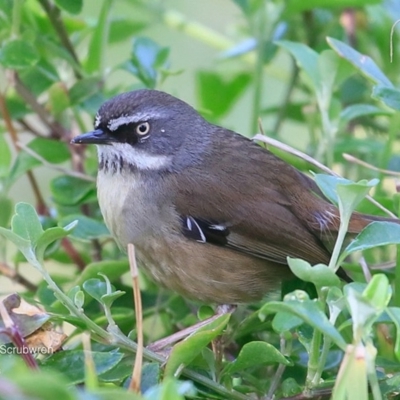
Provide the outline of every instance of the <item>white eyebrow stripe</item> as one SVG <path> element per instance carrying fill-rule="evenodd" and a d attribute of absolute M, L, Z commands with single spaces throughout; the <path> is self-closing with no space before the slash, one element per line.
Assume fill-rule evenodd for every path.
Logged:
<path fill-rule="evenodd" d="M 150 119 L 160 118 L 160 117 L 164 116 L 162 113 L 152 112 L 153 113 L 143 112 L 141 113 L 136 113 L 133 115 L 123 115 L 119 117 L 114 119 L 110 119 L 107 125 L 108 129 L 111 131 L 116 131 L 120 126 L 129 124 L 130 123 L 135 123 L 141 121 L 146 121 Z"/>

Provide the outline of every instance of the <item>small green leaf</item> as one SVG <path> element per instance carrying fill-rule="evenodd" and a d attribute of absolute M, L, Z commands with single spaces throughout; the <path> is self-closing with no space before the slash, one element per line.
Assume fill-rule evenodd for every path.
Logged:
<path fill-rule="evenodd" d="M 70 154 L 66 143 L 59 141 L 41 138 L 34 138 L 28 145 L 29 148 L 50 163 L 60 163 L 69 160 Z M 8 185 L 10 185 L 29 170 L 42 164 L 41 162 L 24 151 L 21 151 L 18 155 L 14 164 L 12 167 L 8 181 Z"/>
<path fill-rule="evenodd" d="M 107 290 L 107 283 L 99 279 L 90 279 L 82 284 L 84 289 L 88 294 L 99 302 L 102 303 L 102 297 L 108 293 Z M 111 290 L 115 290 L 114 286 Z"/>
<path fill-rule="evenodd" d="M 73 14 L 78 14 L 81 12 L 83 5 L 83 0 L 55 0 L 55 4 L 56 3 L 58 7 L 67 12 Z"/>
<path fill-rule="evenodd" d="M 178 381 L 169 377 L 166 377 L 161 384 L 159 384 L 148 389 L 145 394 L 145 400 L 185 400 L 185 398 L 192 398 L 196 396 L 197 392 L 192 381 Z"/>
<path fill-rule="evenodd" d="M 336 274 L 327 266 L 322 264 L 318 264 L 312 267 L 308 262 L 300 259 L 296 259 L 288 257 L 287 259 L 289 267 L 295 275 L 299 278 L 304 281 L 313 283 L 316 287 L 320 288 L 324 286 L 340 286 L 340 280 Z"/>
<path fill-rule="evenodd" d="M 288 332 L 301 325 L 305 322 L 300 318 L 290 313 L 286 312 L 277 312 L 274 317 L 272 321 L 272 326 L 275 332 L 282 334 L 286 332 Z"/>
<path fill-rule="evenodd" d="M 269 302 L 260 309 L 260 315 L 279 312 L 288 312 L 302 319 L 302 320 L 329 337 L 339 347 L 344 350 L 346 348 L 346 344 L 343 338 L 334 326 L 329 321 L 325 314 L 321 310 L 317 303 L 312 300 L 306 299 L 302 301 L 294 300 L 289 300 L 282 302 Z"/>
<path fill-rule="evenodd" d="M 71 237 L 76 239 L 88 241 L 90 240 L 103 238 L 110 237 L 110 233 L 104 223 L 83 215 L 79 214 L 72 214 L 63 218 L 58 222 L 62 225 L 70 224 L 71 222 L 76 221 L 76 225 L 75 229 L 71 233 Z"/>
<path fill-rule="evenodd" d="M 396 307 L 389 307 L 385 310 L 395 325 L 396 327 L 396 336 L 395 334 L 396 339 L 394 349 L 394 353 L 398 361 L 400 361 L 400 308 Z"/>
<path fill-rule="evenodd" d="M 95 262 L 88 264 L 85 268 L 79 275 L 73 285 L 82 286 L 84 282 L 92 278 L 97 278 L 99 273 L 106 275 L 111 282 L 118 278 L 129 270 L 129 264 L 127 260 L 117 261 L 113 261 L 105 260 L 103 261 Z"/>
<path fill-rule="evenodd" d="M 355 343 L 359 343 L 363 337 L 368 337 L 371 333 L 371 328 L 372 324 L 376 321 L 380 314 L 374 305 L 365 297 L 352 288 L 352 284 L 347 284 L 344 289 L 345 295 L 350 313 L 352 317 L 353 329 L 353 335 Z"/>
<path fill-rule="evenodd" d="M 250 368 L 264 365 L 268 365 L 277 363 L 285 365 L 289 365 L 292 363 L 284 357 L 275 347 L 268 343 L 260 341 L 253 341 L 244 345 L 235 361 L 227 365 L 223 372 L 225 374 L 231 374 Z"/>
<path fill-rule="evenodd" d="M 151 39 L 144 37 L 139 37 L 134 40 L 132 53 L 130 61 L 124 65 L 125 69 L 137 77 L 146 87 L 153 88 L 156 86 L 159 70 L 166 69 L 167 67 L 166 59 L 169 54 L 169 48 L 161 47 Z"/>
<path fill-rule="evenodd" d="M 54 201 L 59 204 L 67 206 L 80 204 L 92 194 L 95 192 L 95 184 L 78 178 L 65 175 L 54 178 L 51 182 L 50 187 Z M 75 216 L 74 219 L 79 219 Z"/>
<path fill-rule="evenodd" d="M 100 11 L 100 14 L 96 22 L 96 25 L 89 45 L 88 56 L 85 63 L 85 68 L 88 73 L 93 73 L 100 70 L 101 73 L 101 68 L 106 47 L 109 30 L 109 15 L 111 14 L 110 10 L 114 1 L 106 1 L 102 3 L 102 7 Z"/>
<path fill-rule="evenodd" d="M 342 120 L 348 122 L 352 120 L 363 116 L 374 115 L 390 115 L 391 113 L 380 108 L 369 104 L 352 104 L 347 107 L 341 112 L 340 117 Z"/>
<path fill-rule="evenodd" d="M 364 228 L 346 248 L 341 257 L 343 259 L 355 251 L 362 251 L 373 248 L 390 244 L 400 244 L 400 224 L 394 222 L 378 221 L 374 221 Z"/>
<path fill-rule="evenodd" d="M 8 227 L 11 218 L 13 206 L 14 202 L 10 199 L 5 197 L 0 197 L 0 211 L 1 209 L 0 216 L 0 227 Z"/>
<path fill-rule="evenodd" d="M 204 71 L 199 71 L 196 75 L 196 84 L 197 92 L 201 102 L 201 108 L 212 111 L 213 116 L 217 118 L 220 117 L 228 112 L 249 84 L 251 81 L 251 75 L 247 73 L 236 74 L 233 78 L 229 79 L 214 72 Z"/>
<path fill-rule="evenodd" d="M 165 369 L 165 376 L 173 376 L 178 370 L 181 365 L 188 366 L 213 339 L 220 335 L 222 331 L 226 326 L 230 318 L 230 314 L 222 315 L 212 322 L 199 329 L 184 340 L 174 346 L 168 359 Z"/>
<path fill-rule="evenodd" d="M 0 177 L 6 177 L 9 173 L 12 160 L 12 156 L 8 142 L 5 139 L 4 135 L 0 135 Z"/>
<path fill-rule="evenodd" d="M 378 86 L 374 86 L 373 89 L 372 97 L 376 99 L 380 100 L 389 107 L 397 111 L 400 110 L 400 90 L 396 88 L 379 85 Z"/>
<path fill-rule="evenodd" d="M 111 293 L 103 295 L 101 298 L 101 303 L 109 308 L 110 308 L 115 300 L 124 295 L 126 292 L 118 290 Z"/>
<path fill-rule="evenodd" d="M 76 292 L 73 301 L 74 303 L 77 308 L 80 309 L 83 307 L 85 300 L 85 296 L 83 291 L 81 290 L 80 290 Z"/>
<path fill-rule="evenodd" d="M 70 101 L 67 90 L 63 82 L 55 82 L 47 91 L 48 97 L 48 101 L 47 105 L 52 114 L 57 118 L 60 118 L 60 116 L 70 105 Z"/>
<path fill-rule="evenodd" d="M 70 89 L 69 94 L 71 105 L 80 105 L 89 98 L 99 92 L 101 87 L 101 83 L 100 79 L 93 77 L 87 77 L 89 78 L 84 78 L 76 82 Z"/>
<path fill-rule="evenodd" d="M 127 40 L 135 36 L 139 32 L 145 28 L 147 24 L 141 19 L 136 20 L 130 19 L 120 18 L 116 18 L 111 21 L 110 28 L 109 39 L 109 43 L 112 44 Z"/>
<path fill-rule="evenodd" d="M 33 66 L 39 59 L 39 55 L 35 48 L 29 43 L 23 40 L 17 39 L 6 43 L 0 50 L 0 62 L 5 68 L 14 69 L 22 69 Z"/>
<path fill-rule="evenodd" d="M 363 7 L 369 4 L 378 4 L 382 0 L 309 0 L 305 1 L 299 0 L 288 0 L 285 4 L 285 12 L 298 15 L 298 14 L 307 10 L 313 10 L 321 8 L 337 8 L 341 9 L 344 8 L 359 7 Z"/>
<path fill-rule="evenodd" d="M 27 203 L 20 202 L 16 204 L 15 210 L 15 214 L 12 219 L 11 224 L 13 233 L 28 241 L 32 244 L 32 247 L 36 246 L 37 241 L 42 235 L 44 231 L 37 215 L 36 211 L 33 206 Z"/>
<path fill-rule="evenodd" d="M 389 87 L 393 87 L 393 85 L 387 77 L 383 73 L 376 64 L 370 57 L 360 53 L 355 50 L 346 44 L 334 38 L 328 37 L 327 40 L 328 44 L 342 57 L 349 61 L 351 63 L 362 73 L 369 79 L 370 79 L 377 84 Z"/>
<path fill-rule="evenodd" d="M 301 43 L 299 43 L 282 40 L 283 41 L 277 41 L 276 44 L 290 52 L 296 61 L 297 65 L 304 71 L 312 85 L 314 90 L 318 90 L 320 86 L 320 77 L 318 65 L 318 53 L 309 47 Z"/>
<path fill-rule="evenodd" d="M 371 280 L 368 284 L 362 295 L 378 310 L 384 310 L 389 303 L 391 298 L 392 292 L 387 276 L 381 273 L 373 275 Z"/>
<path fill-rule="evenodd" d="M 40 237 L 37 242 L 35 252 L 37 257 L 39 261 L 43 261 L 44 253 L 48 246 L 52 243 L 69 235 L 72 230 L 74 229 L 77 224 L 77 221 L 74 221 L 74 223 L 70 224 L 64 228 L 59 227 L 55 227 L 47 229 Z"/>
<path fill-rule="evenodd" d="M 71 385 L 75 385 L 84 381 L 85 377 L 85 352 L 82 350 L 71 350 L 69 351 L 63 351 L 55 354 L 49 358 L 46 359 L 42 365 L 42 370 L 57 370 L 67 377 Z M 95 364 L 96 371 L 98 375 L 105 373 L 116 366 L 123 358 L 124 354 L 116 351 L 106 352 L 100 352 L 92 351 L 91 356 Z"/>

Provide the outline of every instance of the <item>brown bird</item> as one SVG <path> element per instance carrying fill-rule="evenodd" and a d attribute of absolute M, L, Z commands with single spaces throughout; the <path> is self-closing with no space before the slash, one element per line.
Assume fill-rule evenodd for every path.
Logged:
<path fill-rule="evenodd" d="M 330 262 L 330 251 L 339 229 L 339 211 L 324 198 L 314 181 L 254 142 L 234 132 L 207 122 L 188 104 L 168 94 L 153 90 L 139 90 L 116 96 L 102 105 L 95 118 L 94 130 L 73 139 L 73 144 L 98 144 L 99 171 L 97 180 L 99 204 L 107 226 L 121 248 L 126 250 L 128 243 L 134 243 L 140 263 L 155 281 L 189 298 L 221 304 L 234 304 L 259 300 L 268 292 L 277 288 L 282 280 L 292 276 L 287 264 L 287 256 L 303 259 L 313 264 Z M 354 212 L 348 229 L 349 233 L 358 233 L 372 221 L 383 219 Z"/>

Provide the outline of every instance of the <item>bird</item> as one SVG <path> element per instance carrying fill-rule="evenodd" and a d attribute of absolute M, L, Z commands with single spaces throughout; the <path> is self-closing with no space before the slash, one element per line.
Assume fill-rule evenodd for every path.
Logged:
<path fill-rule="evenodd" d="M 134 244 L 139 263 L 155 282 L 188 298 L 211 304 L 236 304 L 257 302 L 270 292 L 276 291 L 282 281 L 293 277 L 287 262 L 288 257 L 300 258 L 314 265 L 320 263 L 328 264 L 340 221 L 339 210 L 325 198 L 312 178 L 304 174 L 255 142 L 237 133 L 209 122 L 187 103 L 165 92 L 149 89 L 141 89 L 117 95 L 102 104 L 94 120 L 94 130 L 75 137 L 72 144 L 97 144 L 98 157 L 97 193 L 99 205 L 107 227 L 121 249 L 126 250 L 129 243 Z M 358 233 L 374 220 L 392 220 L 354 212 L 347 229 L 349 235 Z"/>

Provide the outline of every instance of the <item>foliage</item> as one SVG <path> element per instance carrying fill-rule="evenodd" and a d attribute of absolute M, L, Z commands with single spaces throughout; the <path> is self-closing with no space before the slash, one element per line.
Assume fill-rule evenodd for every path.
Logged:
<path fill-rule="evenodd" d="M 333 399 L 394 397 L 400 390 L 400 268 L 372 268 L 372 277 L 365 276 L 357 261 L 361 250 L 369 266 L 393 259 L 393 251 L 382 245 L 400 244 L 399 225 L 375 221 L 349 243 L 345 236 L 351 213 L 356 209 L 376 214 L 376 210 L 365 198 L 372 187 L 376 200 L 397 213 L 399 197 L 387 190 L 391 182 L 382 170 L 399 171 L 398 140 L 400 93 L 398 86 L 399 55 L 398 34 L 395 28 L 393 61 L 390 63 L 389 44 L 394 15 L 400 16 L 399 2 L 387 0 L 225 0 L 225 4 L 236 16 L 227 22 L 217 11 L 220 33 L 172 8 L 168 2 L 137 0 L 127 2 L 99 1 L 99 10 L 83 0 L 0 0 L 0 115 L 0 265 L 4 283 L 9 278 L 20 284 L 18 293 L 0 303 L 1 396 L 26 399 L 63 397 L 68 399 L 97 398 L 177 399 L 190 398 L 240 399 L 314 396 L 332 392 Z M 351 180 L 316 174 L 315 179 L 323 192 L 341 211 L 340 231 L 329 265 L 311 266 L 303 260 L 288 259 L 293 274 L 316 289 L 311 291 L 283 287 L 283 298 L 241 307 L 236 314 L 219 317 L 173 347 L 169 357 L 145 349 L 141 395 L 126 392 L 137 347 L 131 287 L 126 278 L 129 263 L 110 238 L 97 205 L 95 179 L 97 161 L 94 149 L 69 145 L 74 134 L 92 129 L 90 122 L 101 103 L 117 93 L 141 87 L 168 89 L 171 93 L 186 97 L 182 88 L 189 86 L 196 96 L 195 106 L 211 121 L 234 128 L 248 121 L 242 132 L 251 136 L 257 132 L 259 117 L 268 136 L 292 143 Z M 173 293 L 165 292 L 140 275 L 146 344 L 196 322 L 192 303 Z M 185 65 L 173 60 L 180 55 L 185 58 L 186 47 L 157 34 L 157 28 L 190 43 L 192 54 L 203 45 L 214 54 L 210 68 L 196 67 L 189 82 L 184 77 Z M 43 343 L 20 355 L 39 328 L 54 335 L 55 327 L 72 327 L 63 346 Z M 43 310 L 34 314 L 14 312 L 23 298 Z M 305 172 L 312 168 L 304 161 L 275 149 L 280 156 Z M 344 286 L 334 273 L 343 264 L 355 281 Z M 382 169 L 374 170 L 343 160 L 344 152 Z M 223 355 L 211 351 L 210 343 L 222 334 Z M 89 332 L 91 351 L 82 344 Z M 200 318 L 211 311 L 203 305 L 199 311 Z M 33 279 L 32 266 L 40 275 L 43 281 Z M 221 6 L 210 2 L 210 15 Z"/>

